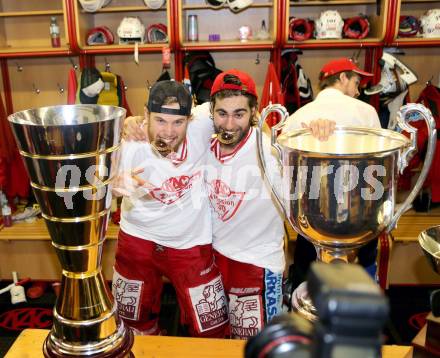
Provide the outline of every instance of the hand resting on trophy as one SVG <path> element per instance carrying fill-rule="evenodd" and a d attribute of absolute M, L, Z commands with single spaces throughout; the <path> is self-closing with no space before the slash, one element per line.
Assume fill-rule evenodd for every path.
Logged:
<path fill-rule="evenodd" d="M 302 128 L 309 129 L 313 137 L 317 138 L 321 141 L 327 141 L 330 135 L 332 135 L 335 129 L 336 122 L 334 121 L 329 120 L 325 119 L 319 119 L 315 120 L 312 120 L 309 124 L 301 123 L 302 127 Z"/>

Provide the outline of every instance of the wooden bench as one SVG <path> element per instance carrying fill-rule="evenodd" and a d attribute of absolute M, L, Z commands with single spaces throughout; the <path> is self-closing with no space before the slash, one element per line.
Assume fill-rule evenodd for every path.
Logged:
<path fill-rule="evenodd" d="M 6 227 L 0 230 L 0 279 L 11 279 L 11 271 L 17 271 L 20 277 L 31 277 L 32 279 L 47 280 L 59 280 L 61 275 L 61 267 L 51 244 L 51 240 L 47 229 L 43 219 L 38 219 L 31 223 L 22 222 L 18 223 L 14 223 L 11 227 Z M 103 255 L 103 268 L 106 279 L 111 279 L 113 274 L 114 257 L 116 246 L 116 242 L 119 226 L 110 223 L 107 232 L 107 239 L 104 244 Z"/>
<path fill-rule="evenodd" d="M 34 279 L 59 280 L 61 269 L 57 258 L 50 242 L 50 238 L 43 220 L 39 219 L 32 223 L 16 223 L 11 227 L 0 229 L 0 279 L 11 279 L 11 271 L 17 271 L 20 277 L 30 277 Z M 440 225 L 440 207 L 428 213 L 417 213 L 413 211 L 409 211 L 402 216 L 397 227 L 392 233 L 394 240 L 390 258 L 388 284 L 433 284 L 440 283 L 440 277 L 433 273 L 428 265 L 418 244 L 417 238 L 420 232 L 431 226 Z M 110 222 L 107 234 L 107 239 L 104 245 L 103 264 L 105 278 L 111 279 L 117 235 L 119 227 Z M 293 242 L 296 238 L 296 234 L 290 225 L 286 225 L 289 238 Z"/>
<path fill-rule="evenodd" d="M 135 336 L 134 344 L 132 350 L 136 358 L 147 357 L 163 358 L 176 357 L 197 357 L 204 358 L 243 357 L 243 354 L 246 341 L 242 340 L 216 339 L 158 336 Z M 49 332 L 48 330 L 26 329 L 20 335 L 14 343 L 4 358 L 43 358 L 41 348 L 45 339 Z M 409 346 L 382 346 L 382 358 L 412 358 L 413 348 Z"/>

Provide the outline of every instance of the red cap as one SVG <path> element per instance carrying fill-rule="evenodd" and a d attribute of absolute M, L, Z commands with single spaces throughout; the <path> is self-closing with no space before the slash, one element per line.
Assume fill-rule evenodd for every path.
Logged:
<path fill-rule="evenodd" d="M 218 92 L 224 90 L 237 90 L 254 96 L 258 98 L 256 90 L 256 86 L 254 81 L 247 73 L 234 69 L 226 71 L 219 74 L 215 79 L 212 86 L 210 95 L 213 96 Z M 236 76 L 240 81 L 242 85 L 238 85 L 230 83 L 225 83 L 224 80 L 225 75 L 229 75 L 227 74 Z"/>
<path fill-rule="evenodd" d="M 321 70 L 319 79 L 322 80 L 330 76 L 346 71 L 352 71 L 362 76 L 367 76 L 371 77 L 374 74 L 363 71 L 356 66 L 353 61 L 347 58 L 341 58 L 329 62 L 323 66 Z"/>

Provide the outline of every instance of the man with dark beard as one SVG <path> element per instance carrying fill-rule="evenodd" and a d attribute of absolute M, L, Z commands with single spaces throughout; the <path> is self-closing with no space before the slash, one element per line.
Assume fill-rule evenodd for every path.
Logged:
<path fill-rule="evenodd" d="M 211 142 L 211 154 L 208 158 L 208 169 L 206 173 L 207 188 L 213 212 L 213 240 L 216 262 L 221 272 L 226 293 L 228 297 L 231 337 L 244 339 L 256 334 L 270 319 L 281 311 L 282 289 L 282 276 L 285 266 L 283 246 L 284 229 L 282 214 L 272 198 L 270 188 L 263 178 L 257 152 L 256 131 L 253 127 L 257 114 L 257 96 L 255 83 L 250 76 L 243 72 L 235 70 L 229 70 L 218 75 L 213 84 L 211 91 L 211 113 L 214 123 L 216 137 Z M 275 159 L 271 154 L 269 141 L 265 141 L 266 158 L 268 159 L 268 172 L 280 179 L 280 169 Z"/>

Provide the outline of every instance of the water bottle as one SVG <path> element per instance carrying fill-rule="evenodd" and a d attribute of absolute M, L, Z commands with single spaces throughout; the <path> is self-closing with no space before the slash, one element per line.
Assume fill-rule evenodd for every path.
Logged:
<path fill-rule="evenodd" d="M 198 20 L 197 15 L 189 15 L 188 18 L 188 24 L 187 35 L 188 41 L 198 41 Z"/>
<path fill-rule="evenodd" d="M 58 26 L 56 17 L 51 17 L 50 29 L 51 43 L 52 47 L 59 47 L 61 46 L 60 35 L 60 31 L 59 26 Z"/>

